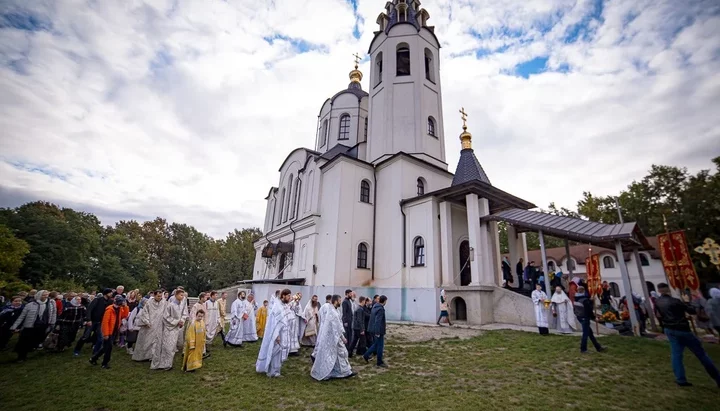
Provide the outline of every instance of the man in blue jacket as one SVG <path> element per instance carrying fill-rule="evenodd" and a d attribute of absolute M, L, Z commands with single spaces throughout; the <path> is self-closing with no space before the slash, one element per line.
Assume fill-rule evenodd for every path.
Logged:
<path fill-rule="evenodd" d="M 368 362 L 371 355 L 375 354 L 377 357 L 377 366 L 380 367 L 387 368 L 387 366 L 383 360 L 384 344 L 384 339 L 386 332 L 386 327 L 385 306 L 388 298 L 384 295 L 381 295 L 377 303 L 372 308 L 367 332 L 369 332 L 375 337 L 372 345 L 363 356 L 363 359 Z"/>

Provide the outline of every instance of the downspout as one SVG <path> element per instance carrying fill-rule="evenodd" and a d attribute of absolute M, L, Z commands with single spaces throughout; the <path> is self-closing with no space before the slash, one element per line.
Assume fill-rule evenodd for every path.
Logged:
<path fill-rule="evenodd" d="M 401 212 L 403 216 L 402 223 L 402 234 L 402 245 L 403 249 L 402 254 L 403 267 L 407 267 L 406 260 L 406 215 L 403 209 L 402 200 L 400 203 Z"/>
<path fill-rule="evenodd" d="M 375 266 L 376 236 L 376 221 L 377 199 L 377 171 L 374 167 L 373 172 L 373 177 L 374 179 L 373 183 L 374 187 L 373 200 L 373 206 L 372 241 L 372 248 L 371 271 L 371 280 L 373 280 L 374 282 Z"/>

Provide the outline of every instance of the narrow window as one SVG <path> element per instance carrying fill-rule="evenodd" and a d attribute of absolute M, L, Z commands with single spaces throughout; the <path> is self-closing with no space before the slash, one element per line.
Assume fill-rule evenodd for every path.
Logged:
<path fill-rule="evenodd" d="M 424 195 L 425 193 L 425 186 L 424 182 L 422 178 L 418 178 L 417 181 L 417 195 L 420 196 Z"/>
<path fill-rule="evenodd" d="M 641 264 L 641 266 L 650 266 L 649 261 L 646 255 L 641 253 L 640 255 L 639 253 Z"/>
<path fill-rule="evenodd" d="M 613 258 L 609 256 L 606 256 L 603 258 L 603 262 L 604 268 L 608 269 L 612 269 L 615 268 Z"/>
<path fill-rule="evenodd" d="M 319 147 L 323 147 L 326 143 L 328 132 L 328 120 L 324 120 L 323 123 L 321 130 L 320 140 Z"/>
<path fill-rule="evenodd" d="M 360 193 L 360 201 L 364 203 L 370 203 L 370 185 L 368 181 L 364 180 L 361 182 Z"/>
<path fill-rule="evenodd" d="M 376 60 L 377 72 L 377 80 L 376 85 L 380 84 L 382 82 L 383 72 L 383 54 L 381 51 L 377 56 Z"/>
<path fill-rule="evenodd" d="M 428 117 L 428 121 L 427 125 L 428 133 L 430 136 L 436 137 L 436 125 L 435 121 L 433 117 Z"/>
<path fill-rule="evenodd" d="M 366 244 L 361 242 L 358 246 L 357 263 L 357 268 L 367 269 L 367 260 L 368 248 Z"/>
<path fill-rule="evenodd" d="M 280 204 L 277 221 L 277 225 L 279 225 L 282 223 L 283 209 L 285 201 L 285 188 L 283 188 L 281 194 L 280 200 Z"/>
<path fill-rule="evenodd" d="M 297 205 L 299 196 L 300 180 L 298 177 L 295 181 L 294 195 L 292 197 L 292 206 L 290 209 L 290 219 L 294 219 L 296 217 L 297 209 Z"/>
<path fill-rule="evenodd" d="M 411 74 L 410 54 L 410 50 L 407 44 L 401 43 L 398 47 L 396 53 L 396 61 L 397 65 L 396 76 L 407 76 Z"/>
<path fill-rule="evenodd" d="M 338 139 L 341 140 L 347 140 L 349 139 L 350 131 L 350 119 L 351 121 L 350 115 L 346 114 L 341 115 L 340 124 L 339 135 Z"/>
<path fill-rule="evenodd" d="M 287 204 L 284 204 L 284 207 L 283 222 L 286 222 L 290 213 L 292 196 L 293 175 L 291 174 L 288 180 L 287 189 Z"/>
<path fill-rule="evenodd" d="M 433 62 L 433 56 L 430 50 L 426 48 L 424 51 L 425 73 L 426 79 L 434 83 L 435 81 Z"/>
<path fill-rule="evenodd" d="M 422 237 L 417 237 L 414 241 L 414 266 L 425 266 L 425 246 L 424 241 Z"/>
<path fill-rule="evenodd" d="M 364 141 L 367 141 L 368 125 L 368 118 L 366 117 L 364 121 Z"/>

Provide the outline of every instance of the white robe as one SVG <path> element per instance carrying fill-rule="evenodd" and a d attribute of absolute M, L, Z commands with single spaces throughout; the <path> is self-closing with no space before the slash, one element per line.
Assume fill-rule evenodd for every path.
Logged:
<path fill-rule="evenodd" d="M 135 323 L 139 328 L 138 338 L 135 344 L 132 359 L 135 361 L 143 361 L 152 360 L 155 346 L 162 332 L 162 319 L 166 307 L 167 301 L 163 299 L 158 303 L 154 298 L 151 298 L 143 304 L 143 309 L 139 311 Z"/>
<path fill-rule="evenodd" d="M 264 335 L 256 364 L 256 372 L 265 374 L 270 377 L 275 377 L 280 376 L 281 365 L 287 358 L 290 352 L 290 343 L 293 337 L 291 330 L 291 322 L 294 315 L 289 306 L 278 301 L 273 307 L 268 316 Z"/>
<path fill-rule="evenodd" d="M 291 332 L 294 337 L 291 341 L 290 349 L 290 353 L 297 353 L 300 348 L 299 325 L 301 321 L 305 322 L 304 321 L 301 316 L 300 309 L 300 301 L 291 301 L 288 305 L 293 314 L 290 329 L 291 327 Z"/>
<path fill-rule="evenodd" d="M 562 290 L 561 293 L 554 293 L 551 301 L 555 304 L 557 316 L 557 329 L 564 333 L 572 333 L 572 330 L 576 330 L 577 328 L 572 302 Z"/>
<path fill-rule="evenodd" d="M 344 330 L 341 317 L 337 310 L 329 310 L 322 320 L 322 325 L 317 340 L 317 354 L 311 370 L 311 376 L 317 380 L 325 380 L 337 378 L 344 378 L 350 376 L 352 372 L 348 357 L 348 352 L 343 341 Z"/>
<path fill-rule="evenodd" d="M 318 312 L 318 308 L 314 308 L 312 305 L 312 301 L 309 301 L 306 306 L 304 310 L 303 316 L 305 320 L 305 329 L 301 339 L 301 344 L 308 346 L 315 346 L 317 338 L 318 330 L 318 320 L 317 316 Z"/>
<path fill-rule="evenodd" d="M 183 322 L 188 322 L 188 304 L 187 293 L 185 293 L 185 298 L 180 302 L 181 312 L 181 318 Z M 176 348 L 176 351 L 182 351 L 184 347 L 184 332 L 179 332 Z M 173 291 L 173 294 L 169 297 L 168 302 L 173 303 L 177 302 L 175 295 L 175 291 Z"/>
<path fill-rule="evenodd" d="M 179 337 L 178 334 L 182 334 L 183 329 L 178 325 L 183 318 L 182 309 L 182 305 L 176 302 L 171 302 L 166 305 L 162 319 L 161 327 L 162 331 L 156 344 L 153 357 L 152 358 L 151 369 L 167 369 L 172 368 L 177 342 Z"/>
<path fill-rule="evenodd" d="M 232 303 L 230 315 L 230 322 L 231 326 L 229 331 L 226 335 L 226 342 L 231 345 L 238 346 L 242 345 L 243 339 L 243 321 L 242 317 L 245 306 L 245 301 L 238 298 Z"/>
<path fill-rule="evenodd" d="M 548 328 L 548 311 L 544 306 L 544 302 L 547 298 L 546 293 L 542 291 L 534 290 L 531 295 L 534 306 L 535 312 L 536 322 L 538 327 Z"/>
<path fill-rule="evenodd" d="M 243 341 L 253 342 L 258 340 L 256 324 L 255 304 L 248 301 L 244 299 L 243 313 L 248 315 L 247 319 L 243 321 Z"/>
<path fill-rule="evenodd" d="M 205 316 L 206 332 L 206 343 L 209 344 L 213 341 L 216 335 L 221 329 L 222 325 L 219 308 L 219 303 L 220 302 L 216 301 L 209 300 L 205 302 L 206 318 Z"/>
<path fill-rule="evenodd" d="M 323 324 L 323 317 L 327 316 L 330 311 L 335 309 L 331 303 L 326 303 L 321 306 L 319 310 L 317 315 L 318 317 L 318 333 L 320 332 L 321 328 L 321 324 Z M 318 345 L 316 344 L 314 349 L 313 352 L 312 357 L 316 357 L 318 350 Z"/>

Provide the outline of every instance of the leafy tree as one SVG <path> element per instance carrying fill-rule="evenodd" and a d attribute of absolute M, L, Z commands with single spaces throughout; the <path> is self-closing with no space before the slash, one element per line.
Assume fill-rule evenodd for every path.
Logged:
<path fill-rule="evenodd" d="M 0 292 L 7 294 L 12 294 L 25 288 L 19 280 L 17 276 L 22 265 L 25 257 L 29 252 L 29 247 L 27 243 L 21 239 L 17 239 L 11 230 L 6 226 L 0 223 Z"/>

